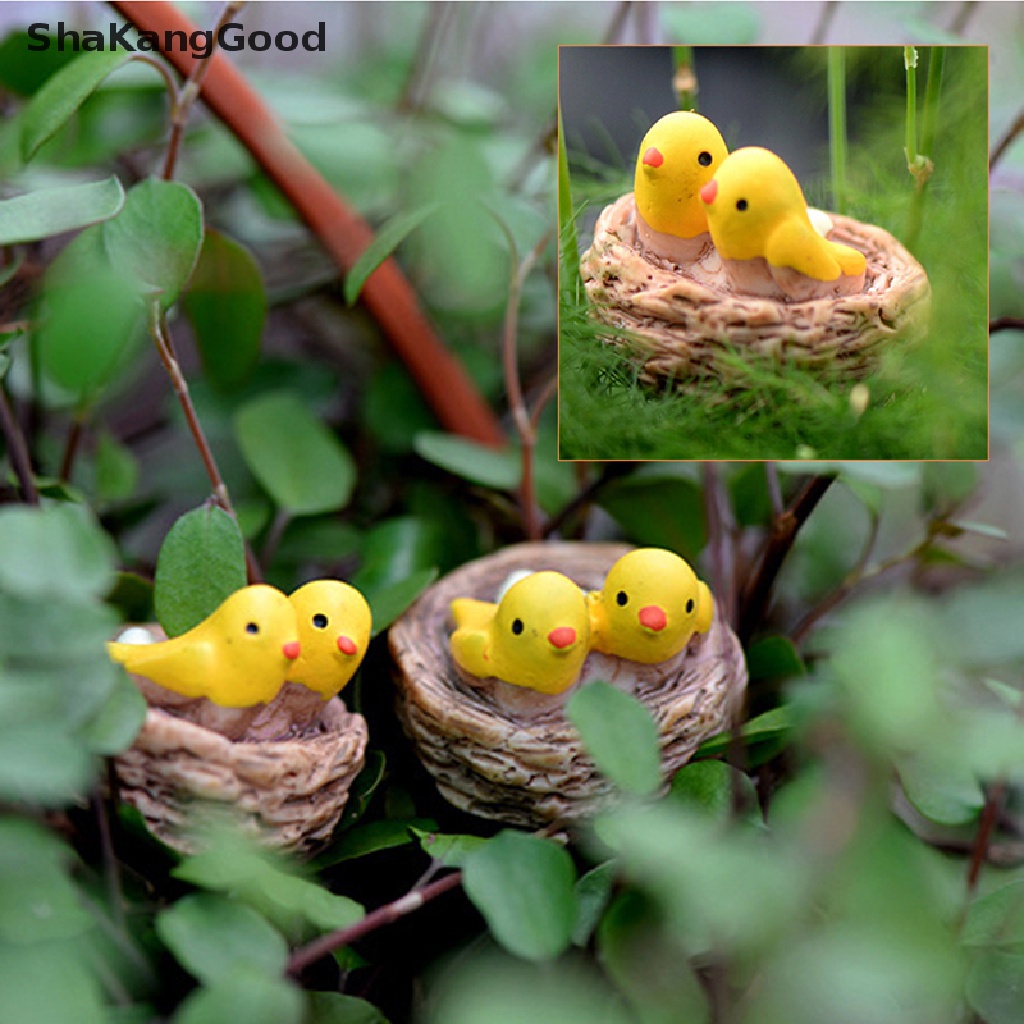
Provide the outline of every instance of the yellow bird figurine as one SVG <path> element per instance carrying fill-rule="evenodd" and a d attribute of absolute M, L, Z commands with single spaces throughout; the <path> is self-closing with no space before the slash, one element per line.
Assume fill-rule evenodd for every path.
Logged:
<path fill-rule="evenodd" d="M 455 599 L 451 606 L 456 628 L 450 639 L 452 655 L 460 668 L 477 677 L 495 677 L 507 683 L 553 695 L 565 691 L 577 680 L 589 650 L 589 618 L 586 599 L 581 589 L 564 575 L 551 571 L 540 571 L 529 575 L 510 586 L 497 604 L 466 598 Z"/>
<path fill-rule="evenodd" d="M 636 164 L 634 193 L 637 213 L 637 231 L 639 239 L 646 247 L 663 256 L 682 262 L 695 259 L 709 242 L 707 210 L 700 200 L 700 189 L 710 180 L 727 156 L 727 148 L 717 128 L 706 118 L 691 111 L 676 111 L 664 116 L 652 126 L 641 142 Z"/>
<path fill-rule="evenodd" d="M 591 647 L 601 653 L 648 664 L 665 661 L 679 653 L 694 633 L 705 633 L 712 624 L 714 605 L 710 590 L 694 573 L 684 559 L 670 551 L 657 548 L 637 548 L 621 557 L 611 568 L 600 591 L 592 591 L 587 597 L 591 618 Z"/>
<path fill-rule="evenodd" d="M 108 643 L 108 652 L 113 660 L 123 665 L 129 672 L 190 698 L 204 697 L 223 707 L 246 707 L 270 701 L 279 691 L 301 650 L 295 612 L 287 597 L 273 587 L 260 584 L 243 588 L 230 595 L 209 617 L 178 637 L 151 644 Z"/>
<path fill-rule="evenodd" d="M 759 147 L 744 147 L 730 154 L 699 193 L 706 208 L 711 237 L 738 291 L 799 300 L 858 292 L 863 289 L 866 257 L 854 248 L 823 238 L 814 230 L 800 185 L 788 166 L 774 153 Z M 763 260 L 766 265 L 744 262 Z"/>
<path fill-rule="evenodd" d="M 372 629 L 372 615 L 366 600 L 357 589 L 339 580 L 323 579 L 307 583 L 291 594 L 289 599 L 296 613 L 302 650 L 290 669 L 287 678 L 317 692 L 326 700 L 338 693 L 352 678 L 366 653 Z"/>

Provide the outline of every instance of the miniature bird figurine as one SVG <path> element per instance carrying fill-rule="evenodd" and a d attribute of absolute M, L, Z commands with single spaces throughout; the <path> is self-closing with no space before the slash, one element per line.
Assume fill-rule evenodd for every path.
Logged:
<path fill-rule="evenodd" d="M 357 589 L 342 581 L 331 579 L 321 579 L 305 584 L 290 595 L 289 599 L 296 613 L 302 651 L 288 671 L 288 681 L 300 684 L 319 693 L 325 701 L 334 696 L 350 681 L 366 654 L 372 629 L 372 615 L 366 600 Z"/>
<path fill-rule="evenodd" d="M 591 647 L 601 653 L 648 664 L 665 661 L 679 653 L 686 645 L 694 633 L 704 633 L 711 627 L 714 611 L 714 602 L 709 588 L 699 580 L 685 560 L 668 550 L 656 548 L 637 548 L 621 557 L 611 568 L 600 591 L 594 591 L 587 595 L 591 619 Z"/>
<path fill-rule="evenodd" d="M 466 598 L 455 599 L 451 606 L 456 628 L 450 639 L 451 651 L 456 663 L 467 672 L 480 678 L 495 677 L 507 683 L 553 695 L 562 693 L 577 680 L 589 650 L 589 618 L 585 595 L 576 584 L 558 572 L 540 571 L 529 575 L 510 586 L 497 604 Z"/>
<path fill-rule="evenodd" d="M 699 190 L 710 180 L 727 156 L 727 148 L 717 128 L 706 118 L 692 111 L 676 111 L 664 116 L 651 127 L 641 142 L 636 164 L 634 189 L 638 238 L 645 246 L 658 254 L 681 263 L 695 259 L 709 243 L 707 210 L 700 200 Z"/>
<path fill-rule="evenodd" d="M 210 616 L 182 635 L 156 643 L 141 644 L 110 642 L 107 646 L 110 657 L 128 670 L 167 689 L 190 698 L 204 697 L 223 707 L 246 707 L 271 700 L 279 691 L 301 650 L 295 612 L 287 597 L 273 587 L 257 584 L 240 589 L 228 597 Z"/>
<path fill-rule="evenodd" d="M 744 147 L 730 154 L 699 193 L 706 210 L 711 236 L 737 291 L 798 300 L 855 293 L 863 289 L 866 264 L 865 255 L 851 247 L 820 237 L 812 224 L 801 187 L 788 166 L 774 153 L 759 147 Z"/>

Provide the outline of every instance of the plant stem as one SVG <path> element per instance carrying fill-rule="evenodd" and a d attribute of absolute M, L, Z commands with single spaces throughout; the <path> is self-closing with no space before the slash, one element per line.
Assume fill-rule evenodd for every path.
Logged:
<path fill-rule="evenodd" d="M 1006 330 L 1013 330 L 1024 331 L 1024 318 L 1018 317 L 1005 316 L 999 317 L 989 322 L 989 333 L 991 334 Z"/>
<path fill-rule="evenodd" d="M 999 780 L 990 787 L 980 817 L 978 829 L 971 853 L 966 882 L 968 896 L 972 895 L 976 888 L 982 868 L 987 858 L 992 832 L 1005 800 L 1007 789 L 1005 781 Z"/>
<path fill-rule="evenodd" d="M 220 473 L 216 460 L 197 416 L 189 391 L 187 382 L 180 368 L 159 302 L 154 300 L 150 306 L 149 329 L 159 355 L 182 409 L 189 429 L 202 460 L 211 484 L 213 501 L 231 516 L 237 519 L 227 488 Z M 245 553 L 248 579 L 251 584 L 257 582 L 263 577 L 248 544 L 245 544 Z"/>
<path fill-rule="evenodd" d="M 841 46 L 828 47 L 827 68 L 830 153 L 833 201 L 837 213 L 842 214 L 846 213 L 846 106 L 845 51 Z"/>
<path fill-rule="evenodd" d="M 739 611 L 739 635 L 741 642 L 746 643 L 764 616 L 776 577 L 801 528 L 834 481 L 835 475 L 823 474 L 811 478 L 789 508 L 774 518 L 769 536 L 762 551 L 756 570 L 744 592 Z"/>
<path fill-rule="evenodd" d="M 228 127 L 295 208 L 341 270 L 347 273 L 374 238 L 371 229 L 340 197 L 291 142 L 265 103 L 221 51 L 211 56 L 199 91 L 208 107 Z M 393 259 L 386 260 L 367 280 L 360 297 L 398 353 L 442 424 L 452 432 L 498 448 L 505 442 L 500 425 L 458 360 L 444 347 L 420 308 L 415 293 Z M 167 31 L 195 32 L 197 27 L 170 3 L 114 0 L 112 6 L 140 30 L 156 32 L 162 39 Z M 163 55 L 182 75 L 188 76 L 195 60 L 187 50 L 171 49 Z"/>
<path fill-rule="evenodd" d="M 573 516 L 593 502 L 598 493 L 611 482 L 630 473 L 636 465 L 631 462 L 600 463 L 601 468 L 600 475 L 576 493 L 572 499 L 548 521 L 544 531 L 544 536 L 549 537 L 560 530 Z"/>
<path fill-rule="evenodd" d="M 912 199 L 905 239 L 906 244 L 912 248 L 916 242 L 922 224 L 925 188 L 934 168 L 932 158 L 938 113 L 938 107 L 945 53 L 945 47 L 931 47 L 929 54 L 929 62 L 922 121 L 920 150 L 913 158 L 910 169 L 915 178 L 916 188 Z"/>
<path fill-rule="evenodd" d="M 1024 133 L 1024 110 L 1022 110 L 1008 130 L 1000 139 L 991 153 L 989 160 L 989 169 L 990 173 L 995 166 L 1001 159 L 1005 153 L 1016 140 L 1018 136 Z"/>
<path fill-rule="evenodd" d="M 912 46 L 904 46 L 904 57 L 906 80 L 905 156 L 908 169 L 913 173 L 912 169 L 916 154 L 917 137 L 916 128 L 916 69 L 918 60 L 916 48 Z"/>
<path fill-rule="evenodd" d="M 88 410 L 82 407 L 76 410 L 67 437 L 59 471 L 58 478 L 61 483 L 66 483 L 70 480 L 74 466 L 74 464 L 88 417 Z"/>
<path fill-rule="evenodd" d="M 26 503 L 36 506 L 40 505 L 40 497 L 34 481 L 34 475 L 27 445 L 23 434 L 11 408 L 6 390 L 0 382 L 0 424 L 5 440 L 8 456 L 17 479 L 22 496 Z"/>
<path fill-rule="evenodd" d="M 190 110 L 199 95 L 202 82 L 217 46 L 221 29 L 236 16 L 245 5 L 245 0 L 229 0 L 223 9 L 212 32 L 212 44 L 210 54 L 205 58 L 195 60 L 183 86 L 176 94 L 171 111 L 171 132 L 162 175 L 163 179 L 169 181 L 173 179 L 178 156 Z"/>
<path fill-rule="evenodd" d="M 371 912 L 354 925 L 329 933 L 298 949 L 290 956 L 285 972 L 292 977 L 298 977 L 304 969 L 322 957 L 357 940 L 381 927 L 391 924 L 441 895 L 459 886 L 462 878 L 462 871 L 456 871 L 418 889 L 414 888 L 398 899 Z"/>
<path fill-rule="evenodd" d="M 724 618 L 730 624 L 734 622 L 735 610 L 734 575 L 732 566 L 733 558 L 731 539 L 733 525 L 732 511 L 716 463 L 704 461 L 701 465 L 705 514 L 707 522 L 711 588 Z"/>
<path fill-rule="evenodd" d="M 837 9 L 838 9 L 838 0 L 827 0 L 821 10 L 818 22 L 811 37 L 810 45 L 823 45 L 825 42 Z"/>

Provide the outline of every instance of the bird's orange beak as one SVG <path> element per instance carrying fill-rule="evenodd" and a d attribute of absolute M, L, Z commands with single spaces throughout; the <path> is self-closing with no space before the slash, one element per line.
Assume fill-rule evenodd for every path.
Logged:
<path fill-rule="evenodd" d="M 576 630 L 571 627 L 564 626 L 553 629 L 548 635 L 549 642 L 556 648 L 560 650 L 566 649 L 576 642 Z"/>
<path fill-rule="evenodd" d="M 718 186 L 716 179 L 712 179 L 699 190 L 700 199 L 707 205 L 713 203 L 717 195 Z"/>
<path fill-rule="evenodd" d="M 667 617 L 665 611 L 658 605 L 644 606 L 638 613 L 638 618 L 641 625 L 651 630 L 658 631 L 664 629 L 667 624 Z"/>
<path fill-rule="evenodd" d="M 301 653 L 301 645 L 299 641 L 294 641 L 283 644 L 282 650 L 286 658 L 293 661 L 297 659 Z"/>
<path fill-rule="evenodd" d="M 655 147 L 651 146 L 645 152 L 642 159 L 642 165 L 654 168 L 660 167 L 664 163 L 664 158 L 660 151 Z"/>
<path fill-rule="evenodd" d="M 358 650 L 356 643 L 350 638 L 344 635 L 337 636 L 337 644 L 338 648 L 343 654 L 350 655 L 356 654 Z"/>

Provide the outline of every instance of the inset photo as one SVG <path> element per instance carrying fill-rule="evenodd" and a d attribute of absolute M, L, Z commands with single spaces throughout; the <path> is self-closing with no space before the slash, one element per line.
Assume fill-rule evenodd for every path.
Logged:
<path fill-rule="evenodd" d="M 559 321 L 559 456 L 568 460 L 986 460 L 988 456 L 988 55 L 987 46 L 752 47 L 564 46 L 559 49 L 559 223 L 561 247 Z"/>

